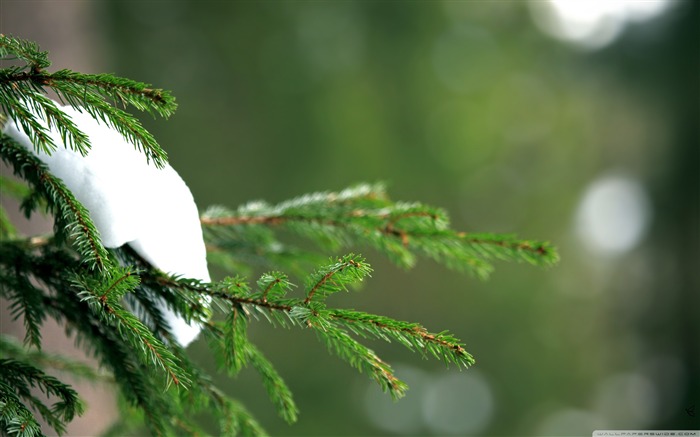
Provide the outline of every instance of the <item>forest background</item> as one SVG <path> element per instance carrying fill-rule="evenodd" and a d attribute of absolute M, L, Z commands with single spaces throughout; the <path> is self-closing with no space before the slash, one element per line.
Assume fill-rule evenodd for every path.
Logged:
<path fill-rule="evenodd" d="M 700 166 L 698 143 L 698 5 L 689 1 L 670 2 L 655 16 L 607 15 L 609 41 L 558 40 L 553 13 L 540 2 L 240 2 L 0 1 L 0 32 L 31 40 L 50 52 L 55 67 L 95 73 L 109 71 L 171 90 L 181 106 L 169 121 L 143 119 L 192 190 L 201 210 L 214 203 L 234 206 L 257 198 L 275 202 L 311 191 L 339 189 L 360 181 L 386 181 L 394 199 L 420 200 L 449 210 L 456 230 L 516 232 L 523 237 L 550 240 L 558 247 L 563 261 L 551 270 L 502 263 L 486 283 L 423 261 L 406 273 L 371 252 L 364 252 L 375 271 L 364 292 L 351 296 L 355 308 L 452 330 L 477 358 L 477 365 L 465 372 L 452 371 L 386 344 L 373 345 L 412 387 L 406 399 L 395 404 L 362 376 L 340 364 L 312 339 L 259 324 L 250 333 L 288 382 L 303 413 L 291 428 L 275 416 L 256 378 L 245 372 L 229 385 L 273 435 L 319 435 L 335 429 L 338 435 L 435 434 L 589 434 L 593 429 L 618 428 L 697 429 L 700 398 L 699 330 Z M 91 395 L 92 414 L 103 415 L 111 410 L 108 386 Z M 205 362 L 203 345 L 193 344 L 191 354 Z M 26 232 L 41 232 L 41 222 L 25 225 Z M 3 315 L 2 333 L 16 329 Z"/>

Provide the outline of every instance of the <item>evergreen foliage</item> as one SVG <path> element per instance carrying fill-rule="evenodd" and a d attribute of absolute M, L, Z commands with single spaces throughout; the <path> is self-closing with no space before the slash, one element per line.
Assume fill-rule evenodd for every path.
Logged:
<path fill-rule="evenodd" d="M 261 320 L 280 326 L 313 332 L 328 350 L 377 382 L 381 388 L 395 398 L 403 396 L 407 387 L 361 339 L 393 340 L 424 357 L 431 357 L 467 369 L 474 361 L 459 340 L 446 331 L 432 333 L 419 324 L 327 305 L 328 296 L 350 289 L 370 275 L 371 267 L 361 255 L 350 254 L 323 261 L 322 253 L 334 253 L 352 246 L 367 246 L 385 254 L 398 265 L 411 268 L 420 254 L 482 278 L 491 273 L 493 260 L 523 261 L 536 265 L 552 265 L 558 256 L 549 243 L 520 240 L 513 236 L 452 231 L 446 212 L 420 203 L 392 202 L 382 185 L 361 184 L 338 192 L 311 193 L 276 205 L 256 201 L 232 210 L 220 206 L 209 208 L 201 218 L 211 262 L 232 275 L 211 283 L 167 275 L 151 266 L 127 247 L 106 250 L 87 210 L 41 161 L 11 138 L 0 134 L 0 157 L 24 183 L 1 179 L 2 194 L 19 198 L 26 216 L 45 209 L 55 220 L 54 235 L 28 238 L 17 234 L 5 211 L 0 209 L 0 293 L 15 319 L 22 318 L 27 331 L 23 346 L 4 336 L 0 337 L 0 430 L 11 436 L 43 435 L 35 413 L 60 435 L 68 422 L 84 410 L 75 391 L 46 372 L 67 372 L 91 379 L 108 380 L 118 388 L 124 400 L 124 417 L 107 435 L 124 435 L 145 425 L 153 435 L 204 434 L 192 417 L 200 410 L 215 413 L 223 435 L 261 435 L 265 432 L 238 400 L 230 398 L 213 385 L 209 376 L 191 362 L 170 331 L 156 300 L 162 297 L 171 309 L 188 321 L 198 321 L 221 370 L 234 377 L 247 365 L 256 370 L 278 415 L 291 424 L 299 412 L 287 384 L 246 333 L 251 323 Z M 48 55 L 31 42 L 0 35 L 0 58 L 17 60 L 21 65 L 0 69 L 0 121 L 17 120 L 37 149 L 49 153 L 56 148 L 39 119 L 59 129 L 66 145 L 84 154 L 92 147 L 86 137 L 44 93 L 52 91 L 64 102 L 112 126 L 157 166 L 166 162 L 167 155 L 135 118 L 116 106 L 128 107 L 167 117 L 177 108 L 170 93 L 108 74 L 89 75 L 66 70 L 49 73 Z M 59 321 L 100 364 L 100 371 L 42 351 L 41 325 L 48 317 Z M 308 238 L 320 246 L 312 251 L 283 241 L 286 232 Z M 52 405 L 36 397 L 34 387 L 45 393 Z M 253 283 L 240 274 L 249 274 L 264 271 Z"/>

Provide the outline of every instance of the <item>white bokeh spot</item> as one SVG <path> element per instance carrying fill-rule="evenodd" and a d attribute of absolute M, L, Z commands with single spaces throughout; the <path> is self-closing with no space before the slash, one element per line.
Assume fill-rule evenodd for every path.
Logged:
<path fill-rule="evenodd" d="M 639 182 L 634 179 L 623 176 L 606 176 L 596 180 L 588 186 L 580 202 L 576 216 L 576 230 L 582 244 L 593 253 L 604 255 L 619 255 L 629 251 L 639 244 L 646 233 L 651 217 L 650 203 L 646 192 Z"/>
<path fill-rule="evenodd" d="M 642 22 L 657 16 L 666 10 L 671 4 L 671 0 L 531 0 L 530 9 L 536 25 L 545 33 L 555 38 L 585 49 L 600 49 L 613 42 L 629 22 Z"/>
<path fill-rule="evenodd" d="M 477 434 L 484 431 L 489 425 L 493 416 L 495 404 L 491 386 L 484 376 L 475 369 L 460 373 L 453 372 L 443 375 L 432 382 L 423 399 L 423 414 L 425 422 L 429 429 L 439 435 L 458 435 Z"/>

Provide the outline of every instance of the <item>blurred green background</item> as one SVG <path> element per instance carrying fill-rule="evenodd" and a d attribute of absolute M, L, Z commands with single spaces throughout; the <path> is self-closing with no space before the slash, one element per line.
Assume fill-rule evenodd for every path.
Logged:
<path fill-rule="evenodd" d="M 371 344 L 412 387 L 406 399 L 395 404 L 366 378 L 333 357 L 310 334 L 255 325 L 251 335 L 289 383 L 303 414 L 292 427 L 277 418 L 255 373 L 246 371 L 233 381 L 217 376 L 225 390 L 239 396 L 273 435 L 590 435 L 594 429 L 700 429 L 700 275 L 700 205 L 698 4 L 691 1 L 653 1 L 610 2 L 444 1 L 104 1 L 98 2 L 2 2 L 1 32 L 38 41 L 58 66 L 92 72 L 107 71 L 172 90 L 180 106 L 170 121 L 144 119 L 192 190 L 201 210 L 212 204 L 237 205 L 256 198 L 274 202 L 311 191 L 340 189 L 359 181 L 386 181 L 393 199 L 420 201 L 448 209 L 455 228 L 467 231 L 514 232 L 525 238 L 551 240 L 560 250 L 562 262 L 551 270 L 499 263 L 492 278 L 484 283 L 424 260 L 412 271 L 400 271 L 374 252 L 363 250 L 376 272 L 360 293 L 338 297 L 336 304 L 422 323 L 431 330 L 449 329 L 465 342 L 478 364 L 462 373 L 403 351 L 399 345 Z M 193 356 L 214 372 L 203 343 L 192 345 Z M 67 55 L 81 48 L 91 51 L 89 62 L 76 66 Z M 63 11 L 48 16 L 46 10 L 58 3 Z"/>

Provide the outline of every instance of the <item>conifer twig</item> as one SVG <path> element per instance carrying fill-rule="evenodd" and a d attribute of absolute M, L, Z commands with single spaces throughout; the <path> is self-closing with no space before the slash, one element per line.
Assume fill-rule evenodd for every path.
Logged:
<path fill-rule="evenodd" d="M 6 357 L 12 358 L 20 361 L 31 362 L 42 368 L 49 368 L 70 374 L 71 376 L 78 377 L 93 381 L 98 380 L 104 382 L 115 383 L 113 375 L 71 358 L 58 354 L 45 352 L 39 349 L 32 349 L 28 350 L 22 346 L 19 342 L 9 335 L 2 334 L 0 337 L 0 351 Z"/>
<path fill-rule="evenodd" d="M 46 200 L 58 219 L 61 221 L 67 235 L 72 238 L 76 248 L 88 264 L 100 271 L 108 269 L 111 265 L 108 253 L 102 244 L 99 235 L 87 211 L 84 207 L 65 186 L 62 181 L 51 174 L 46 165 L 8 136 L 0 133 L 0 159 L 13 166 L 14 172 L 32 185 L 36 191 Z"/>
<path fill-rule="evenodd" d="M 13 58 L 24 60 L 30 69 L 40 69 L 48 67 L 51 63 L 48 59 L 48 52 L 44 51 L 40 51 L 38 45 L 33 42 L 10 37 L 0 33 L 0 58 L 12 59 Z"/>
<path fill-rule="evenodd" d="M 448 215 L 442 210 L 418 203 L 391 202 L 381 185 L 368 185 L 364 184 L 335 193 L 314 193 L 274 205 L 263 202 L 253 202 L 234 211 L 221 207 L 212 207 L 200 217 L 211 248 L 232 247 L 248 238 L 269 242 L 268 245 L 281 244 L 274 239 L 272 229 L 283 229 L 309 237 L 333 251 L 359 241 L 377 249 L 401 266 L 410 267 L 415 264 L 416 254 L 425 255 L 450 267 L 469 271 L 484 279 L 493 269 L 491 259 L 524 261 L 536 265 L 551 265 L 557 261 L 558 255 L 549 243 L 521 240 L 511 235 L 479 234 L 458 232 L 450 228 Z M 270 229 L 267 234 L 260 229 Z"/>
<path fill-rule="evenodd" d="M 40 52 L 35 44 L 9 37 L 0 34 L 0 57 L 14 55 L 28 63 L 24 66 L 0 69 L 0 107 L 21 126 L 36 148 L 50 154 L 56 146 L 40 120 L 46 121 L 49 127 L 56 127 L 65 143 L 85 155 L 90 147 L 89 140 L 55 104 L 43 95 L 49 89 L 57 93 L 59 98 L 77 110 L 84 110 L 94 118 L 100 120 L 113 128 L 158 166 L 162 167 L 167 161 L 167 155 L 154 138 L 135 117 L 104 100 L 109 98 L 116 105 L 126 106 L 131 105 L 139 110 L 167 117 L 173 114 L 177 107 L 175 100 L 169 92 L 151 87 L 147 84 L 107 74 L 86 74 L 64 69 L 51 73 L 44 69 L 51 65 L 44 52 Z M 31 106 L 33 113 L 26 108 Z"/>
<path fill-rule="evenodd" d="M 225 324 L 219 327 L 209 326 L 209 332 L 217 337 L 228 368 L 235 374 L 250 360 L 249 354 L 252 346 L 246 339 L 246 323 L 248 308 L 263 312 L 272 316 L 276 313 L 284 314 L 293 326 L 312 328 L 333 352 L 359 370 L 368 372 L 383 389 L 391 392 L 394 397 L 402 397 L 405 390 L 405 384 L 394 377 L 390 367 L 373 352 L 353 339 L 346 330 L 364 337 L 372 337 L 387 341 L 396 340 L 401 344 L 424 355 L 430 355 L 465 368 L 473 364 L 474 360 L 459 341 L 448 333 L 431 333 L 419 324 L 399 321 L 386 317 L 350 310 L 326 309 L 324 301 L 329 295 L 345 289 L 350 284 L 361 280 L 372 271 L 363 258 L 356 255 L 347 255 L 309 275 L 304 299 L 286 298 L 285 294 L 292 286 L 281 273 L 265 274 L 257 284 L 261 292 L 252 293 L 244 280 L 240 278 L 229 278 L 217 286 L 193 283 L 166 276 L 144 276 L 144 281 L 175 288 L 180 287 L 221 299 L 229 303 L 231 308 Z M 283 289 L 274 294 L 270 294 L 271 286 L 283 284 Z M 271 321 L 281 319 L 274 316 Z"/>
<path fill-rule="evenodd" d="M 127 293 L 132 291 L 140 282 L 140 277 L 128 269 L 117 269 L 115 273 L 110 272 L 99 281 L 87 281 L 83 278 L 76 278 L 73 283 L 80 290 L 79 295 L 83 301 L 87 302 L 105 322 L 109 323 L 121 332 L 126 332 L 125 336 L 134 346 L 145 350 L 151 362 L 157 365 L 167 373 L 168 381 L 178 386 L 188 387 L 190 381 L 185 372 L 180 368 L 177 357 L 164 344 L 154 337 L 150 330 L 130 312 L 125 310 L 119 303 L 122 297 Z"/>

